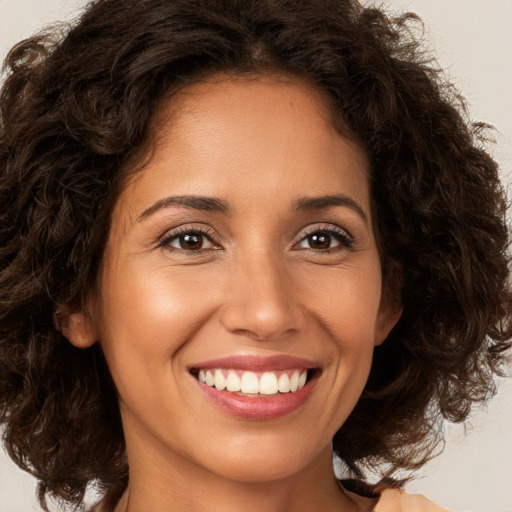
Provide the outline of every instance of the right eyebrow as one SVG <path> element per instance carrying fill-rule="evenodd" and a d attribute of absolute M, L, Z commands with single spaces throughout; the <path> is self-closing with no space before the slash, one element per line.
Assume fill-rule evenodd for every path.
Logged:
<path fill-rule="evenodd" d="M 298 211 L 317 210 L 327 208 L 334 206 L 340 206 L 348 208 L 357 213 L 368 226 L 368 219 L 363 209 L 355 200 L 348 196 L 343 194 L 335 194 L 333 195 L 328 195 L 316 197 L 302 197 L 297 200 L 294 206 L 294 210 Z"/>
<path fill-rule="evenodd" d="M 212 197 L 192 195 L 187 195 L 183 196 L 170 196 L 159 200 L 142 212 L 137 218 L 137 222 L 144 220 L 158 211 L 167 207 L 175 205 L 182 206 L 188 208 L 211 212 L 224 213 L 230 213 L 229 204 L 225 201 L 221 199 Z"/>

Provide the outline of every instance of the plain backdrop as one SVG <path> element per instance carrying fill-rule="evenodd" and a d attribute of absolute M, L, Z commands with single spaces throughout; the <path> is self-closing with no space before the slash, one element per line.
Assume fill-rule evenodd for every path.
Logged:
<path fill-rule="evenodd" d="M 492 123 L 497 128 L 496 137 L 497 143 L 491 151 L 501 165 L 503 178 L 510 184 L 512 176 L 512 33 L 512 0 L 389 0 L 386 4 L 394 11 L 413 11 L 420 15 L 426 25 L 425 38 L 430 48 L 435 51 L 442 66 L 470 102 L 472 119 Z M 424 493 L 432 500 L 454 512 L 512 512 L 512 379 L 500 381 L 498 394 L 485 409 L 476 410 L 465 427 L 458 425 L 447 425 L 446 445 L 444 453 L 423 469 L 418 479 L 408 486 L 408 491 Z M 4 58 L 9 48 L 18 41 L 50 22 L 73 18 L 85 4 L 86 0 L 0 0 L 0 60 Z M 0 512 L 27 512 L 40 510 L 34 497 L 35 481 L 16 468 L 0 449 Z"/>

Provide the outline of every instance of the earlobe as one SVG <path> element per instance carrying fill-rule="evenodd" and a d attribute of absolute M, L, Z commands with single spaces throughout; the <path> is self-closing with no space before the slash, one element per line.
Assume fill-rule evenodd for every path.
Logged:
<path fill-rule="evenodd" d="M 88 311 L 82 306 L 81 301 L 76 300 L 72 300 L 57 309 L 53 315 L 55 327 L 69 340 L 71 344 L 78 348 L 87 348 L 93 345 L 98 339 L 96 327 Z"/>

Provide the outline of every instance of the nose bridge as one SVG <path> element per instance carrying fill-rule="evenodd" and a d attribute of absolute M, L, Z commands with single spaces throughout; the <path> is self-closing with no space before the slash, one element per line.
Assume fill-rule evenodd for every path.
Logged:
<path fill-rule="evenodd" d="M 223 324 L 230 331 L 244 334 L 252 338 L 260 340 L 272 340 L 299 329 L 302 323 L 302 314 L 294 293 L 295 287 L 294 279 L 285 259 L 272 248 L 267 247 L 252 251 L 248 254 L 241 255 L 228 279 L 227 291 L 222 317 Z"/>

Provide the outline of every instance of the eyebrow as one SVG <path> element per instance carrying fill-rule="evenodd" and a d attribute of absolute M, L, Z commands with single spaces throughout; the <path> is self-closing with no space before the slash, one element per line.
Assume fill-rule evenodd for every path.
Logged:
<path fill-rule="evenodd" d="M 159 200 L 140 214 L 137 218 L 137 223 L 145 219 L 161 209 L 175 205 L 198 210 L 220 213 L 229 213 L 229 206 L 227 202 L 221 199 L 203 196 L 189 195 L 185 196 L 170 196 Z"/>
<path fill-rule="evenodd" d="M 294 209 L 296 211 L 304 211 L 322 209 L 337 206 L 347 207 L 355 212 L 363 219 L 366 224 L 368 224 L 368 218 L 364 211 L 354 199 L 342 194 L 336 194 L 334 195 L 329 195 L 314 197 L 302 197 L 295 202 Z"/>
<path fill-rule="evenodd" d="M 188 195 L 184 196 L 170 196 L 159 200 L 142 212 L 137 218 L 137 222 L 144 220 L 159 210 L 175 205 L 198 210 L 219 213 L 229 213 L 230 209 L 227 201 L 217 198 L 193 195 Z M 346 207 L 354 211 L 367 223 L 367 217 L 365 213 L 358 203 L 351 198 L 342 194 L 313 197 L 303 197 L 298 199 L 294 204 L 293 209 L 296 211 L 305 211 L 322 209 L 334 206 L 339 206 Z"/>

